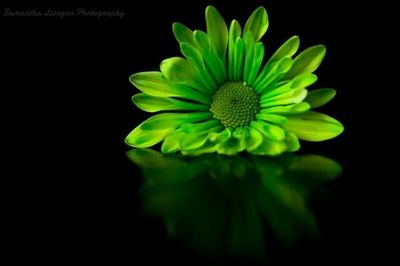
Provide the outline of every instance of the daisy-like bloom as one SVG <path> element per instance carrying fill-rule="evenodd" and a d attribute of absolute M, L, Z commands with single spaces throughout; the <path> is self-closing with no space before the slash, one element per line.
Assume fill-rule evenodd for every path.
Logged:
<path fill-rule="evenodd" d="M 332 117 L 310 110 L 328 103 L 334 96 L 335 90 L 326 88 L 309 91 L 305 88 L 317 82 L 317 76 L 313 73 L 319 66 L 326 52 L 325 45 L 316 45 L 305 50 L 293 58 L 299 47 L 299 36 L 294 36 L 287 40 L 263 65 L 264 45 L 260 40 L 267 30 L 269 23 L 267 13 L 264 7 L 257 8 L 251 15 L 242 29 L 238 21 L 233 20 L 228 28 L 222 16 L 213 6 L 208 6 L 205 11 L 207 32 L 199 30 L 191 30 L 182 24 L 173 23 L 173 31 L 184 57 L 174 57 L 166 59 L 160 65 L 160 71 L 135 73 L 129 80 L 142 92 L 133 96 L 133 102 L 139 108 L 147 112 L 162 112 L 149 118 L 133 130 L 125 140 L 128 145 L 139 148 L 146 148 L 162 142 L 161 151 L 165 153 L 179 152 L 190 155 L 215 152 L 222 154 L 231 155 L 244 151 L 258 155 L 278 155 L 286 151 L 290 152 L 297 151 L 300 147 L 299 139 L 309 141 L 321 141 L 334 138 L 343 131 L 343 125 Z"/>

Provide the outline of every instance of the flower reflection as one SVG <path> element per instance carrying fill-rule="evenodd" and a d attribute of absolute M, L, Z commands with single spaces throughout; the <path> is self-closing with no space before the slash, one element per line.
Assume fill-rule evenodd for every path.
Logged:
<path fill-rule="evenodd" d="M 305 155 L 299 156 L 291 154 L 275 158 L 270 158 L 255 156 L 239 156 L 229 157 L 212 154 L 197 157 L 165 156 L 153 150 L 145 150 L 133 149 L 127 153 L 128 157 L 142 169 L 144 178 L 142 193 L 144 209 L 147 214 L 160 216 L 164 219 L 168 234 L 181 240 L 199 252 L 211 255 L 226 254 L 241 256 L 265 256 L 265 239 L 269 237 L 267 232 L 273 232 L 275 238 L 285 244 L 292 245 L 305 236 L 316 236 L 318 232 L 315 217 L 306 204 L 307 197 L 314 188 L 322 189 L 320 185 L 336 177 L 341 171 L 340 164 L 330 159 L 317 155 Z"/>

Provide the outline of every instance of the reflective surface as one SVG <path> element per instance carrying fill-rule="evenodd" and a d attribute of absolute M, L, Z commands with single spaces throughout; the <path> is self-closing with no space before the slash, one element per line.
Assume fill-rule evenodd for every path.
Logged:
<path fill-rule="evenodd" d="M 165 156 L 153 150 L 142 150 L 132 149 L 127 154 L 128 158 L 141 168 L 144 179 L 141 189 L 142 207 L 145 214 L 163 219 L 168 236 L 173 239 L 177 239 L 189 248 L 205 257 L 254 259 L 262 261 L 269 257 L 268 241 L 273 239 L 281 245 L 293 247 L 304 239 L 314 239 L 318 237 L 318 226 L 315 216 L 306 203 L 313 191 L 324 194 L 324 184 L 338 176 L 343 170 L 338 163 L 328 158 L 317 155 L 298 155 L 290 154 L 274 158 L 248 155 L 229 157 L 212 154 L 198 157 Z"/>

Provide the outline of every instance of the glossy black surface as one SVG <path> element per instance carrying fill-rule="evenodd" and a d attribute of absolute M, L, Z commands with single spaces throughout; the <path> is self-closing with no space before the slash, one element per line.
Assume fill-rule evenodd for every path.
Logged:
<path fill-rule="evenodd" d="M 144 220 L 146 216 L 162 218 L 167 237 L 172 240 L 187 247 L 201 258 L 207 258 L 215 262 L 221 262 L 229 260 L 242 260 L 263 263 L 276 259 L 270 247 L 275 245 L 279 247 L 294 249 L 307 240 L 317 241 L 320 236 L 319 226 L 315 215 L 308 205 L 311 200 L 325 202 L 333 196 L 323 185 L 335 179 L 342 171 L 341 165 L 331 159 L 317 155 L 285 155 L 275 158 L 256 156 L 222 156 L 213 154 L 195 157 L 173 156 L 165 156 L 153 150 L 142 150 L 134 149 L 127 152 L 128 158 L 142 169 L 144 180 L 140 190 Z"/>

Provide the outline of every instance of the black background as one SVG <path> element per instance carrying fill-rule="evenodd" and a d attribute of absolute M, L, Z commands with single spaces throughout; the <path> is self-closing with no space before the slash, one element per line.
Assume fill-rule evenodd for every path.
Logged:
<path fill-rule="evenodd" d="M 86 17 L 55 18 L 41 17 L 2 17 L 3 38 L 7 85 L 4 93 L 11 92 L 17 99 L 6 113 L 18 139 L 13 149 L 17 160 L 12 180 L 12 191 L 5 202 L 11 227 L 6 230 L 12 235 L 9 246 L 18 248 L 15 258 L 46 261 L 74 261 L 78 260 L 97 262 L 124 260 L 134 264 L 144 258 L 148 263 L 160 261 L 181 264 L 191 264 L 199 259 L 188 250 L 167 240 L 160 220 L 139 218 L 140 201 L 137 195 L 141 182 L 140 170 L 126 159 L 125 153 L 128 149 L 123 142 L 126 135 L 148 115 L 135 108 L 130 99 L 137 91 L 128 81 L 129 75 L 142 71 L 157 70 L 162 59 L 180 54 L 171 29 L 172 22 L 179 21 L 192 28 L 205 29 L 204 10 L 209 2 L 218 8 L 227 21 L 236 18 L 243 24 L 254 9 L 262 4 L 268 9 L 270 26 L 264 40 L 267 56 L 292 35 L 300 35 L 302 49 L 321 42 L 327 46 L 327 56 L 317 72 L 320 81 L 312 87 L 334 87 L 337 91 L 337 98 L 321 110 L 337 118 L 345 125 L 345 131 L 339 138 L 323 143 L 304 143 L 301 154 L 316 153 L 333 158 L 343 165 L 345 174 L 330 186 L 338 200 L 331 206 L 314 206 L 326 232 L 321 245 L 300 248 L 296 251 L 277 253 L 277 262 L 339 263 L 389 259 L 393 251 L 388 241 L 393 237 L 390 224 L 391 206 L 395 196 L 388 192 L 391 181 L 397 174 L 393 171 L 397 157 L 390 154 L 397 144 L 396 115 L 397 109 L 396 94 L 397 90 L 399 15 L 395 8 L 381 4 L 347 4 L 322 2 L 318 4 L 308 2 L 279 4 L 275 1 L 246 1 L 239 4 L 217 1 L 181 3 L 144 1 L 130 6 L 115 3 L 111 6 L 101 5 L 81 5 L 58 7 L 53 5 L 5 6 L 15 10 L 38 9 L 73 10 L 79 7 L 98 10 L 120 10 L 126 13 L 124 18 L 99 19 Z M 9 98 L 3 97 L 6 106 Z"/>

